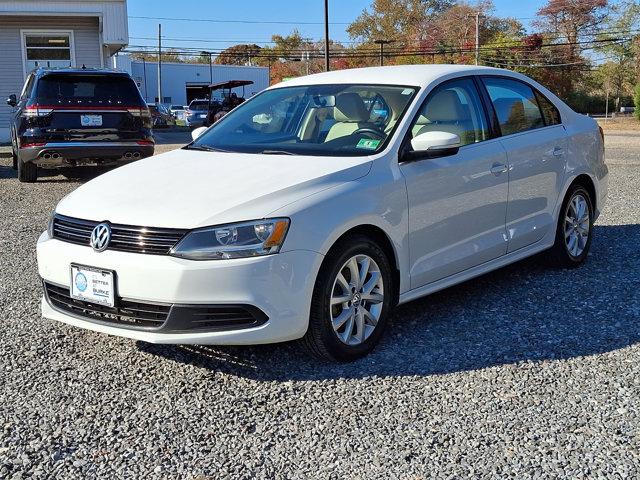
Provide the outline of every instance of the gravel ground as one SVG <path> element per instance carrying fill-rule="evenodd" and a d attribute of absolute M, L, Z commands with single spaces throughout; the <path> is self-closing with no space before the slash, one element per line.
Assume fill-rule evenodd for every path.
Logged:
<path fill-rule="evenodd" d="M 607 135 L 607 154 L 611 172 L 609 203 L 597 224 L 590 258 L 585 266 L 572 272 L 545 269 L 536 257 L 399 308 L 381 346 L 367 358 L 350 365 L 325 364 L 309 358 L 294 344 L 239 348 L 157 346 L 96 334 L 44 320 L 39 315 L 40 289 L 33 246 L 57 200 L 79 185 L 62 177 L 48 177 L 33 185 L 19 185 L 6 157 L 0 159 L 0 450 L 0 478 L 293 478 L 406 479 L 475 477 L 512 478 L 637 478 L 640 473 L 640 343 L 640 198 L 640 131 Z"/>

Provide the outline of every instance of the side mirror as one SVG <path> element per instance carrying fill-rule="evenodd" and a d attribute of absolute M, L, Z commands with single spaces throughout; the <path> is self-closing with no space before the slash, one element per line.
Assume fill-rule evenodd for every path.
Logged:
<path fill-rule="evenodd" d="M 461 145 L 461 140 L 459 136 L 452 133 L 441 131 L 429 131 L 416 136 L 411 141 L 412 150 L 405 153 L 406 160 L 413 160 L 423 158 L 433 158 L 453 155 L 457 153 Z"/>
<path fill-rule="evenodd" d="M 11 94 L 6 100 L 6 103 L 10 106 L 15 107 L 17 104 L 17 98 L 15 94 Z"/>
<path fill-rule="evenodd" d="M 208 128 L 203 126 L 204 127 L 199 127 L 195 129 L 191 132 L 192 139 L 195 140 L 203 134 Z"/>

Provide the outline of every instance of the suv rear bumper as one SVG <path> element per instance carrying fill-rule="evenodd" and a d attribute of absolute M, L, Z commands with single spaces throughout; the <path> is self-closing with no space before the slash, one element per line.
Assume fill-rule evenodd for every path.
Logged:
<path fill-rule="evenodd" d="M 68 142 L 48 142 L 43 145 L 20 148 L 20 159 L 25 162 L 32 162 L 43 168 L 67 167 L 81 165 L 85 163 L 104 165 L 109 165 L 127 162 L 151 156 L 154 152 L 154 145 L 145 144 L 141 145 L 136 142 L 110 142 L 88 141 L 72 141 Z"/>

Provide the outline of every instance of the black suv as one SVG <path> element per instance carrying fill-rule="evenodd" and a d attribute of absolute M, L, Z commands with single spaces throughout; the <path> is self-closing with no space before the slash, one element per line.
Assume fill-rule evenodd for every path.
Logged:
<path fill-rule="evenodd" d="M 14 168 L 18 169 L 18 177 L 21 182 L 32 182 L 37 179 L 39 167 L 44 169 L 90 165 L 114 165 L 128 162 L 153 155 L 154 149 L 151 115 L 134 82 L 128 74 L 108 69 L 92 69 L 84 68 L 39 68 L 30 73 L 19 99 L 14 95 L 9 96 L 7 103 L 15 109 L 10 130 L 11 134 Z"/>

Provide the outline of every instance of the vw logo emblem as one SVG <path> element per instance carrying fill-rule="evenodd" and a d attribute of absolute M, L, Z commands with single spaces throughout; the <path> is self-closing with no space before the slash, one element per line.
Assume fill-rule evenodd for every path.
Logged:
<path fill-rule="evenodd" d="M 90 246 L 97 252 L 101 252 L 107 249 L 108 246 L 111 239 L 111 229 L 108 223 L 99 223 L 93 230 L 91 234 L 90 241 Z"/>

